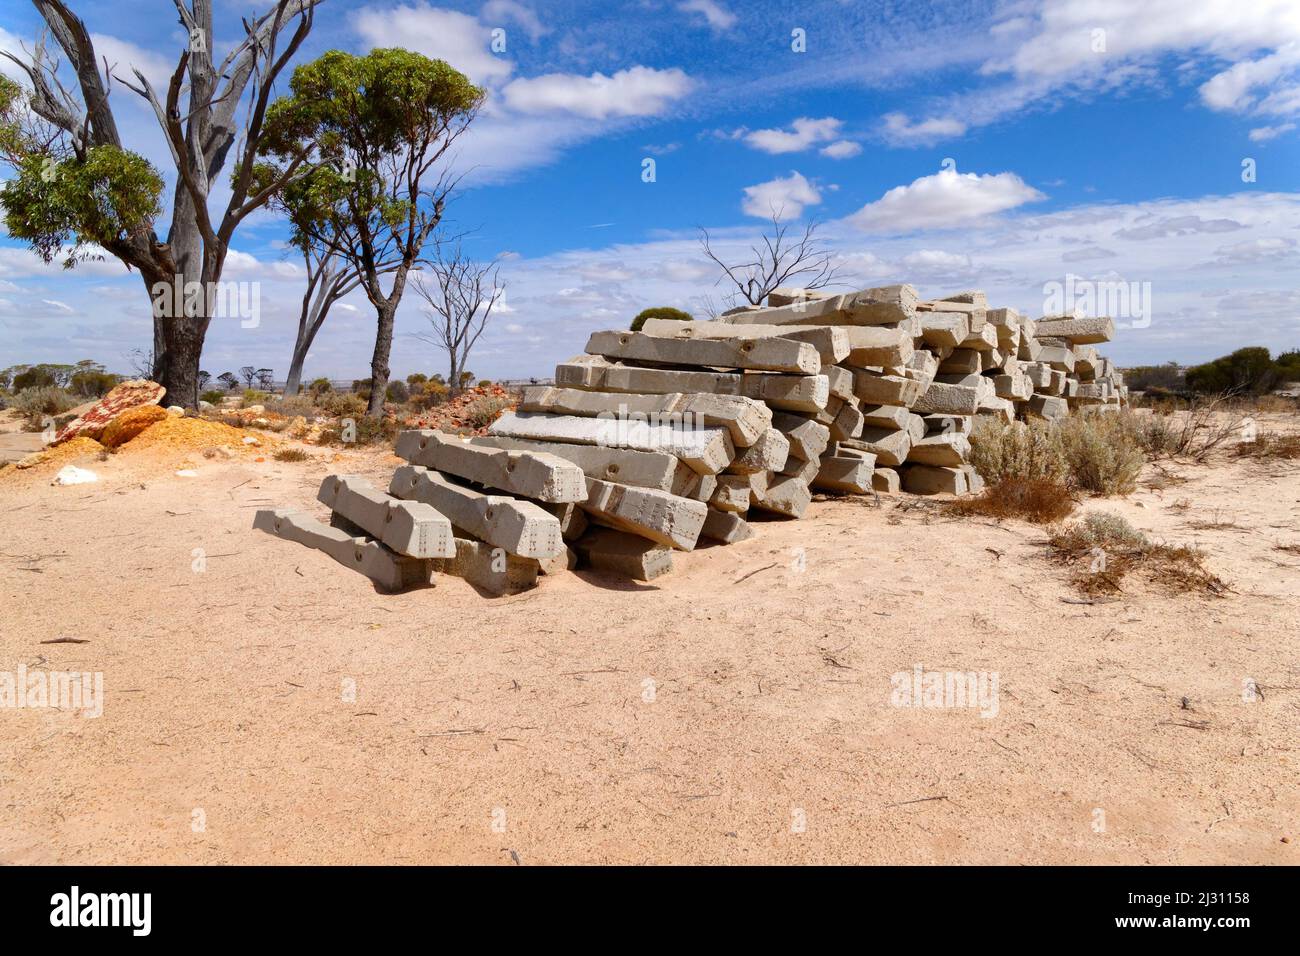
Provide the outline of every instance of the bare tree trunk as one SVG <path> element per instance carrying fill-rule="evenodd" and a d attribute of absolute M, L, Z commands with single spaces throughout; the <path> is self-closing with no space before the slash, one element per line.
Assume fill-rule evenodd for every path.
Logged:
<path fill-rule="evenodd" d="M 371 391 L 367 414 L 374 418 L 382 417 L 385 398 L 390 375 L 389 363 L 393 334 L 396 304 L 385 303 L 377 308 L 377 336 L 371 366 Z"/>

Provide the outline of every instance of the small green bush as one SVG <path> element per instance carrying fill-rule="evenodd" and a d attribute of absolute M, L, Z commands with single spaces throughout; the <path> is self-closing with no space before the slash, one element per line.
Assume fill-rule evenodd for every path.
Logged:
<path fill-rule="evenodd" d="M 401 380 L 393 380 L 388 383 L 385 393 L 386 400 L 397 404 L 401 404 L 407 402 L 410 397 L 410 393 L 406 383 Z"/>
<path fill-rule="evenodd" d="M 635 316 L 629 330 L 639 333 L 648 319 L 664 319 L 682 321 L 693 321 L 693 316 L 685 311 L 671 307 L 652 307 L 643 310 Z"/>
<path fill-rule="evenodd" d="M 250 388 L 244 390 L 241 402 L 241 407 L 246 408 L 256 405 L 264 405 L 271 397 L 270 393 Z"/>
<path fill-rule="evenodd" d="M 226 393 L 220 390 L 210 390 L 203 392 L 200 396 L 200 400 L 214 405 L 218 405 L 224 400 Z"/>
<path fill-rule="evenodd" d="M 332 384 L 328 378 L 321 377 L 312 381 L 307 387 L 307 392 L 314 397 L 333 392 L 333 388 Z"/>

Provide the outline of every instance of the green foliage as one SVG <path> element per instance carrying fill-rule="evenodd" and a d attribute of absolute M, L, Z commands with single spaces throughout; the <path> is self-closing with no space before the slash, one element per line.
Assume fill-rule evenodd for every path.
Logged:
<path fill-rule="evenodd" d="M 97 256 L 88 246 L 107 245 L 152 227 L 153 220 L 161 214 L 162 175 L 143 157 L 110 145 L 87 149 L 84 160 L 72 156 L 60 161 L 43 152 L 34 152 L 17 160 L 14 175 L 0 190 L 0 205 L 4 207 L 5 224 L 11 236 L 27 242 L 46 263 L 53 261 L 69 245 L 73 249 L 64 264 L 69 268 L 79 261 Z"/>
<path fill-rule="evenodd" d="M 403 191 L 404 183 L 386 182 L 390 156 L 421 155 L 438 144 L 458 122 L 467 121 L 483 100 L 484 92 L 448 64 L 404 49 L 374 49 L 362 57 L 334 49 L 294 70 L 289 93 L 268 107 L 264 135 L 253 177 L 257 188 L 270 184 L 309 143 L 316 145 L 313 157 L 272 202 L 287 214 L 294 227 L 294 241 L 301 247 L 311 246 L 313 234 L 346 232 L 351 227 L 372 237 L 396 230 L 409 221 L 414 197 Z"/>
<path fill-rule="evenodd" d="M 683 321 L 693 321 L 693 317 L 690 313 L 671 307 L 652 307 L 643 310 L 635 317 L 630 327 L 631 332 L 640 332 L 648 319 L 663 319 Z"/>
<path fill-rule="evenodd" d="M 400 404 L 408 401 L 410 397 L 410 393 L 406 383 L 400 380 L 394 380 L 389 383 L 386 389 L 386 399 L 391 402 Z"/>
<path fill-rule="evenodd" d="M 333 386 L 328 378 L 320 377 L 311 382 L 306 389 L 313 397 L 317 397 L 333 391 Z"/>
<path fill-rule="evenodd" d="M 1235 351 L 1228 355 L 1187 370 L 1186 381 L 1188 388 L 1201 394 L 1230 393 L 1242 395 L 1260 395 L 1274 388 L 1281 377 L 1277 364 L 1273 362 L 1269 350 L 1263 347 L 1246 347 Z"/>
<path fill-rule="evenodd" d="M 58 387 L 59 382 L 58 377 L 50 366 L 44 365 L 35 365 L 27 368 L 13 376 L 12 387 L 17 394 L 26 390 Z"/>
<path fill-rule="evenodd" d="M 416 372 L 411 374 L 406 377 L 406 382 L 413 390 L 416 386 L 420 386 L 428 381 L 428 376 L 423 373 Z"/>
<path fill-rule="evenodd" d="M 1293 350 L 1281 353 L 1277 358 L 1276 363 L 1282 380 L 1287 382 L 1300 381 L 1300 350 Z"/>
<path fill-rule="evenodd" d="M 1185 386 L 1183 371 L 1177 363 L 1172 361 L 1162 365 L 1133 367 L 1124 370 L 1124 382 L 1133 390 L 1147 391 L 1151 389 L 1162 389 L 1172 392 L 1181 391 Z"/>
<path fill-rule="evenodd" d="M 203 392 L 200 396 L 200 401 L 206 402 L 213 405 L 217 405 L 221 403 L 225 397 L 226 393 L 219 390 L 210 390 Z"/>
<path fill-rule="evenodd" d="M 241 407 L 247 408 L 256 405 L 264 405 L 272 396 L 268 393 L 257 389 L 247 388 L 242 395 Z"/>

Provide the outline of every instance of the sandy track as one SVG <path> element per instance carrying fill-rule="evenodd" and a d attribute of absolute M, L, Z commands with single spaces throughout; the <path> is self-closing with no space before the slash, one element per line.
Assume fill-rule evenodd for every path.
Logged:
<path fill-rule="evenodd" d="M 589 574 L 562 575 L 523 595 L 488 601 L 459 580 L 439 576 L 434 589 L 387 597 L 324 556 L 249 530 L 256 507 L 309 504 L 326 470 L 357 470 L 384 482 L 397 460 L 376 455 L 346 464 L 200 463 L 196 480 L 116 459 L 98 465 L 101 483 L 54 489 L 37 480 L 0 481 L 1 671 L 27 667 L 104 672 L 106 703 L 100 719 L 46 709 L 0 709 L 0 861 L 12 863 L 735 862 L 1295 863 L 1300 701 L 1300 558 L 1274 546 L 1300 543 L 1300 478 L 1294 465 L 1177 466 L 1185 484 L 1085 507 L 1122 512 L 1145 531 L 1208 549 L 1209 564 L 1236 589 L 1224 600 L 1161 596 L 1138 587 L 1117 604 L 1071 605 L 1064 572 L 1044 559 L 1041 531 L 853 501 L 818 502 L 804 522 L 762 522 L 755 540 L 678 556 L 676 572 L 650 585 L 621 584 Z M 890 706 L 890 675 L 913 669 L 998 672 L 999 713 Z M 1242 701 L 1246 678 L 1263 687 L 1264 700 Z M 191 570 L 196 547 L 206 551 L 206 572 Z M 64 636 L 90 643 L 40 644 Z"/>

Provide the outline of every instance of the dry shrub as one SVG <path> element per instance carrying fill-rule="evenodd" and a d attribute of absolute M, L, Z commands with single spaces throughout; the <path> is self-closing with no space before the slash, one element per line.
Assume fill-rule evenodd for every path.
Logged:
<path fill-rule="evenodd" d="M 284 448 L 274 452 L 272 457 L 277 461 L 288 462 L 299 462 L 311 460 L 312 456 L 302 449 L 298 448 Z"/>
<path fill-rule="evenodd" d="M 970 462 L 985 481 L 992 484 L 1011 479 L 1057 481 L 1063 480 L 1068 469 L 1060 444 L 1051 425 L 1045 422 L 1007 422 L 991 417 L 977 417 L 970 439 L 971 443 Z"/>
<path fill-rule="evenodd" d="M 1258 435 L 1254 441 L 1242 442 L 1235 447 L 1237 456 L 1261 459 L 1277 459 L 1294 460 L 1300 458 L 1300 434 L 1286 434 L 1269 433 Z"/>
<path fill-rule="evenodd" d="M 40 432 L 47 426 L 47 417 L 61 414 L 78 405 L 78 400 L 62 389 L 52 386 L 27 388 L 17 393 L 10 401 L 11 406 L 23 416 L 23 430 L 29 432 Z"/>
<path fill-rule="evenodd" d="M 1201 463 L 1217 448 L 1230 439 L 1241 435 L 1249 417 L 1242 410 L 1242 403 L 1232 395 L 1226 393 L 1193 400 L 1186 410 L 1165 415 L 1157 413 L 1149 417 L 1131 416 L 1136 428 L 1136 435 L 1151 459 L 1185 457 Z"/>
<path fill-rule="evenodd" d="M 1076 489 L 1098 495 L 1127 495 L 1136 488 L 1138 478 L 1145 462 L 1145 455 L 1130 431 L 1129 424 L 1122 416 L 1112 415 L 1069 416 L 1058 427 L 1062 451 L 1067 464 L 1070 484 Z"/>
<path fill-rule="evenodd" d="M 1033 478 L 1005 477 L 989 486 L 978 496 L 956 500 L 948 504 L 949 513 L 961 516 L 979 515 L 999 519 L 1015 518 L 1038 524 L 1053 524 L 1067 518 L 1075 510 L 1075 502 L 1068 487 L 1061 481 L 1043 477 Z"/>
<path fill-rule="evenodd" d="M 1221 597 L 1229 589 L 1223 581 L 1204 567 L 1204 554 L 1195 548 L 1175 547 L 1151 540 L 1128 523 L 1122 516 L 1105 513 L 1094 513 L 1053 533 L 1048 540 L 1054 559 L 1075 568 L 1073 583 L 1080 592 L 1087 595 L 1115 594 L 1123 592 L 1123 582 L 1127 575 L 1136 572 L 1144 574 L 1151 583 L 1173 593 L 1200 593 Z"/>
<path fill-rule="evenodd" d="M 324 428 L 319 437 L 319 444 L 365 445 L 392 442 L 398 433 L 398 421 L 387 416 L 378 419 L 363 415 L 353 418 L 342 418 Z M 353 425 L 353 434 L 348 436 L 348 421 Z"/>
<path fill-rule="evenodd" d="M 484 428 L 491 424 L 507 409 L 513 404 L 509 396 L 485 394 L 477 397 L 468 403 L 463 410 L 463 419 L 474 428 Z"/>

